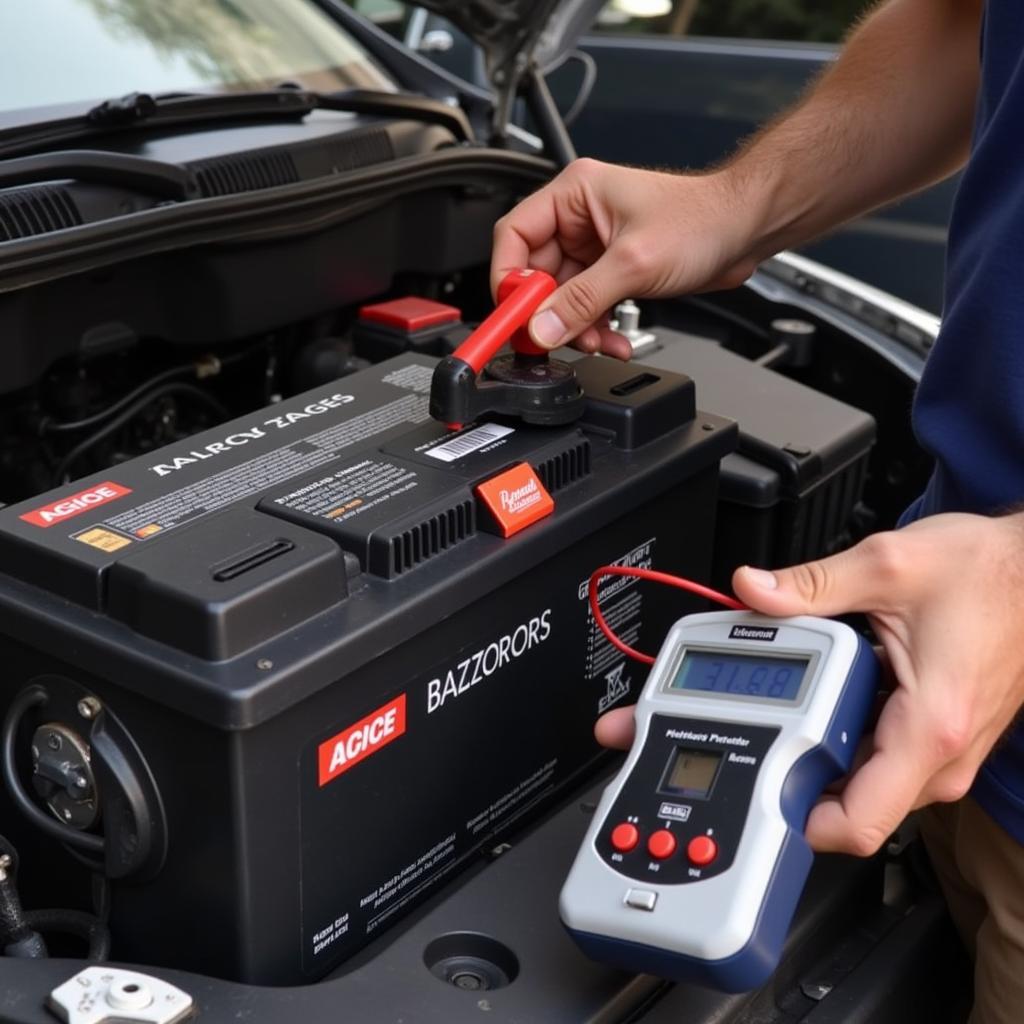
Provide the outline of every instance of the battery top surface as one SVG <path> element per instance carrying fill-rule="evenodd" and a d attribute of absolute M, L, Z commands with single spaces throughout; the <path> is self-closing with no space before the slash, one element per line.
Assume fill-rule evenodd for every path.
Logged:
<path fill-rule="evenodd" d="M 345 664 L 352 669 L 539 564 L 579 536 L 634 509 L 717 461 L 736 444 L 732 422 L 695 411 L 693 382 L 663 369 L 634 385 L 644 368 L 595 357 L 575 364 L 589 404 L 580 423 L 558 428 L 529 427 L 514 421 L 473 424 L 455 433 L 430 419 L 427 409 L 434 358 L 405 354 L 346 378 L 0 511 L 0 602 L 11 634 L 41 648 L 75 644 L 78 664 L 92 670 L 129 676 L 141 661 L 176 684 L 149 695 L 241 727 L 337 677 L 338 666 L 305 672 L 302 686 L 273 689 L 282 650 L 293 667 L 298 646 L 312 663 L 329 648 L 345 647 Z M 525 462 L 554 500 L 554 511 L 506 539 L 479 499 L 477 486 Z M 509 492 L 509 502 L 529 500 L 530 495 Z"/>

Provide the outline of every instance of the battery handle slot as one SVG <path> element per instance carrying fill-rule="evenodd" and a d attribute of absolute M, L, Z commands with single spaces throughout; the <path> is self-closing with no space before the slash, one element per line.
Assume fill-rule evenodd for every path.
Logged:
<path fill-rule="evenodd" d="M 255 546 L 245 550 L 227 561 L 221 562 L 211 568 L 212 578 L 217 582 L 228 582 L 262 565 L 295 549 L 295 544 L 290 540 L 279 538 L 271 542 Z"/>
<path fill-rule="evenodd" d="M 655 374 L 649 373 L 641 373 L 621 383 L 611 387 L 609 390 L 611 394 L 617 397 L 625 397 L 633 394 L 658 382 L 661 378 Z"/>

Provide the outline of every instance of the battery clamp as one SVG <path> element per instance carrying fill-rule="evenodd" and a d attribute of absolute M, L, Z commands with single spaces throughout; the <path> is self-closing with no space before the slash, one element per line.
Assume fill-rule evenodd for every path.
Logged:
<path fill-rule="evenodd" d="M 606 788 L 560 895 L 560 916 L 577 943 L 592 958 L 626 969 L 729 991 L 747 991 L 764 983 L 778 964 L 786 934 L 814 857 L 802 833 L 812 806 L 828 783 L 848 772 L 879 683 L 879 663 L 870 645 L 849 627 L 835 621 L 807 616 L 775 620 L 747 611 L 732 610 L 685 616 L 670 629 L 636 704 L 636 738 L 622 769 Z M 606 566 L 590 578 L 591 605 L 600 628 L 611 638 L 597 603 L 597 584 L 606 575 L 664 575 Z M 675 585 L 721 599 L 704 588 L 677 578 Z M 638 655 L 615 638 L 620 650 Z"/>
<path fill-rule="evenodd" d="M 539 426 L 556 426 L 572 423 L 584 413 L 584 395 L 572 365 L 550 357 L 548 352 L 532 343 L 526 326 L 541 302 L 556 290 L 556 280 L 542 271 L 523 269 L 508 273 L 498 288 L 498 306 L 452 354 L 442 359 L 433 372 L 430 399 L 430 415 L 456 429 L 488 413 L 511 416 Z M 510 340 L 512 353 L 497 357 L 498 350 Z"/>

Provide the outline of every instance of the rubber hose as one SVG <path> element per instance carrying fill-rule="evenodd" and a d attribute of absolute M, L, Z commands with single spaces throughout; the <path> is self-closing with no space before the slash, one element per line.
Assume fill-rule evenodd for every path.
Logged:
<path fill-rule="evenodd" d="M 111 940 L 109 929 L 96 917 L 81 911 L 50 909 L 25 911 L 25 921 L 33 929 L 40 932 L 54 932 L 71 935 L 82 939 L 88 943 L 87 959 L 94 961 L 106 960 L 109 956 Z"/>

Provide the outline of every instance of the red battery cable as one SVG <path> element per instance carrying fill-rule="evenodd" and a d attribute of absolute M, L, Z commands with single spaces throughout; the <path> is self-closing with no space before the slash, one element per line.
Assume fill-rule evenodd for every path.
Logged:
<path fill-rule="evenodd" d="M 650 665 L 655 663 L 655 658 L 634 649 L 619 638 L 608 625 L 600 608 L 598 590 L 599 581 L 608 576 L 634 577 L 673 586 L 705 598 L 734 610 L 750 610 L 736 599 L 710 588 L 681 577 L 648 569 L 606 565 L 599 568 L 591 574 L 588 587 L 590 606 L 599 628 L 612 645 L 622 652 L 638 661 Z"/>

